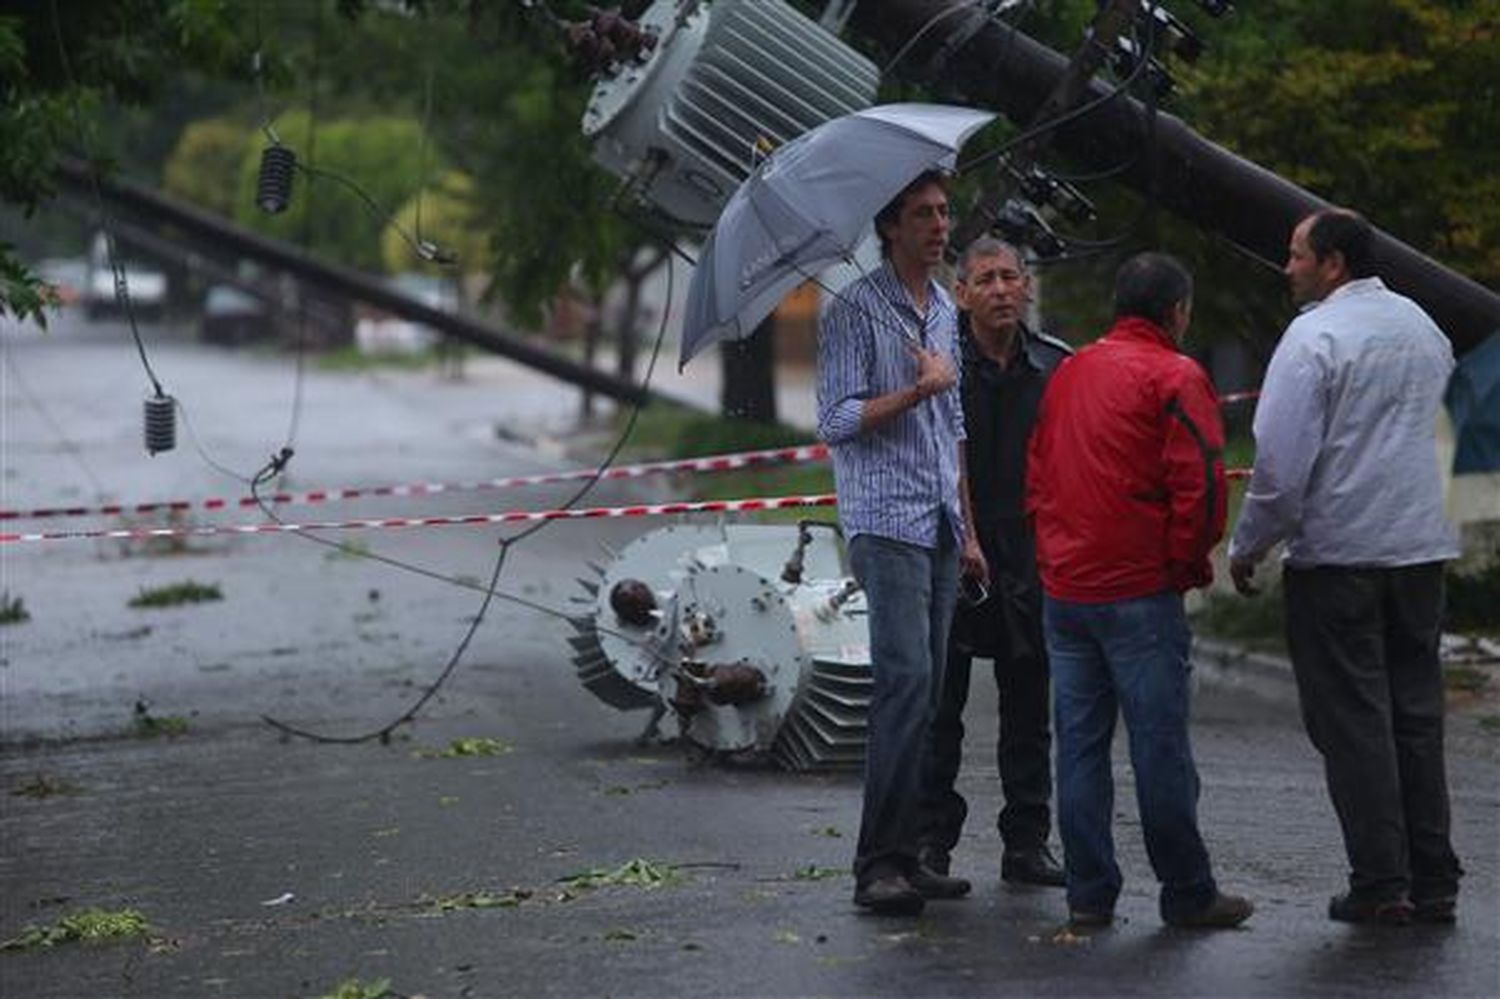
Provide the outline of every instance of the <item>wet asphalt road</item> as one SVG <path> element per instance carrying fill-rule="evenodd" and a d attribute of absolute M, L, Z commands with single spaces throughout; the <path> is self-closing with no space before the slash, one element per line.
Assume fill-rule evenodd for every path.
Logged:
<path fill-rule="evenodd" d="M 576 684 L 561 623 L 509 605 L 493 605 L 459 670 L 416 723 L 389 745 L 328 746 L 284 740 L 258 720 L 264 712 L 329 733 L 361 733 L 398 715 L 449 657 L 480 597 L 280 536 L 194 541 L 178 554 L 89 542 L 1 549 L 5 588 L 24 597 L 32 621 L 0 631 L 0 940 L 87 906 L 138 908 L 154 925 L 157 942 L 0 953 L 0 986 L 6 996 L 317 997 L 347 978 L 388 978 L 397 994 L 430 996 L 1489 996 L 1500 994 L 1500 771 L 1493 758 L 1450 753 L 1457 846 L 1469 872 L 1457 927 L 1375 931 L 1329 923 L 1323 909 L 1343 877 L 1342 853 L 1318 765 L 1288 703 L 1209 686 L 1200 691 L 1195 738 L 1203 781 L 1202 820 L 1221 882 L 1260 906 L 1246 929 L 1214 935 L 1165 930 L 1158 921 L 1126 767 L 1119 769 L 1117 837 L 1127 881 L 1116 928 L 1081 939 L 1061 934 L 1062 894 L 998 884 L 992 685 L 977 671 L 964 785 L 973 817 L 955 863 L 977 882 L 971 899 L 931 905 L 921 920 L 890 922 L 856 914 L 846 872 L 859 812 L 857 780 L 695 766 L 673 747 L 633 745 L 643 717 L 614 712 Z M 98 489 L 129 499 L 237 494 L 188 447 L 147 461 L 138 446 L 142 375 L 118 327 L 62 324 L 49 339 L 5 329 L 3 507 L 96 502 Z M 423 375 L 309 375 L 290 487 L 482 478 L 569 464 L 495 437 L 496 421 L 522 436 L 561 425 L 573 398 L 542 381 L 493 373 L 453 386 Z M 166 338 L 154 351 L 164 382 L 184 400 L 214 460 L 248 472 L 281 442 L 292 392 L 286 358 L 225 353 Z M 555 524 L 517 553 L 504 578 L 536 602 L 563 607 L 600 539 L 619 544 L 641 525 Z M 368 547 L 460 576 L 487 578 L 498 533 L 481 527 L 363 534 Z M 293 510 L 298 518 L 489 510 L 502 502 L 490 493 Z M 639 858 L 680 866 L 680 884 L 571 890 L 559 878 Z M 152 611 L 125 607 L 138 589 L 187 579 L 220 584 L 223 602 Z M 189 719 L 186 736 L 148 741 L 128 736 L 134 703 L 144 697 L 154 714 Z M 509 753 L 444 760 L 420 753 L 469 736 L 503 740 Z M 72 790 L 40 799 L 12 794 L 40 774 Z M 665 499 L 669 482 L 636 486 Z M 484 895 L 516 905 L 473 906 Z"/>

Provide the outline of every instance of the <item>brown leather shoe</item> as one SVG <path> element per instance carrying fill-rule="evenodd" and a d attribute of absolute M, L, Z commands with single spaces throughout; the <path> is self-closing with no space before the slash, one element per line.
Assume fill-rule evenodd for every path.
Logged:
<path fill-rule="evenodd" d="M 1166 920 L 1169 925 L 1181 928 L 1208 929 L 1223 929 L 1236 927 L 1248 919 L 1254 911 L 1254 906 L 1248 899 L 1240 896 L 1229 895 L 1219 892 L 1203 909 L 1185 916 L 1174 917 Z"/>
<path fill-rule="evenodd" d="M 873 878 L 857 886 L 854 895 L 854 903 L 878 915 L 915 916 L 920 914 L 925 904 L 923 897 L 905 876 L 898 874 L 891 874 Z"/>

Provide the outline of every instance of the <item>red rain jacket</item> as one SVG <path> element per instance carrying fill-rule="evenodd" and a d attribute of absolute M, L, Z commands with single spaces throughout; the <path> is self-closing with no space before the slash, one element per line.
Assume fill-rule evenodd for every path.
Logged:
<path fill-rule="evenodd" d="M 1103 338 L 1061 363 L 1048 386 L 1029 451 L 1027 508 L 1035 520 L 1038 561 L 1044 588 L 1051 597 L 1074 602 L 1101 603 L 1208 585 L 1213 577 L 1208 555 L 1225 532 L 1226 484 L 1222 458 L 1224 434 L 1217 396 L 1204 369 L 1179 351 L 1166 332 L 1146 319 L 1129 317 L 1119 320 Z"/>

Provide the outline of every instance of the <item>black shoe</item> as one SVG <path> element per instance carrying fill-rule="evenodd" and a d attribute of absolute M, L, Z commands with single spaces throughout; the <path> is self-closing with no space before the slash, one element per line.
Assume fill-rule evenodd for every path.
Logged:
<path fill-rule="evenodd" d="M 1414 922 L 1434 924 L 1452 924 L 1456 922 L 1456 896 L 1451 896 L 1414 899 L 1411 917 Z"/>
<path fill-rule="evenodd" d="M 1253 903 L 1241 896 L 1227 895 L 1220 891 L 1205 907 L 1194 913 L 1166 919 L 1169 925 L 1181 928 L 1208 929 L 1223 929 L 1236 927 L 1248 919 L 1254 911 Z"/>
<path fill-rule="evenodd" d="M 906 877 L 898 873 L 874 878 L 858 886 L 854 894 L 854 901 L 856 905 L 866 908 L 879 915 L 911 916 L 919 915 L 925 905 L 923 897 Z"/>
<path fill-rule="evenodd" d="M 907 877 L 908 883 L 925 899 L 932 900 L 955 899 L 968 895 L 972 887 L 970 880 L 940 873 L 923 864 L 919 863 Z"/>
<path fill-rule="evenodd" d="M 1001 879 L 1009 883 L 1059 887 L 1066 886 L 1065 873 L 1045 845 L 1033 849 L 1019 850 L 1007 850 L 1003 856 L 1001 866 Z"/>
<path fill-rule="evenodd" d="M 1351 923 L 1400 926 L 1410 923 L 1414 914 L 1414 905 L 1404 896 L 1381 899 L 1360 898 L 1351 892 L 1334 896 L 1330 901 L 1328 913 L 1331 920 Z"/>
<path fill-rule="evenodd" d="M 951 870 L 951 857 L 949 851 L 937 846 L 923 845 L 918 852 L 918 864 L 940 875 L 948 875 Z"/>

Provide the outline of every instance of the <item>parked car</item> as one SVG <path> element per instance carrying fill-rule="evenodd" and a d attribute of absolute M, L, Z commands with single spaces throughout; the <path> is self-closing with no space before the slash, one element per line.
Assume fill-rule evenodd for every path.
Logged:
<path fill-rule="evenodd" d="M 268 307 L 262 300 L 231 285 L 221 284 L 209 287 L 205 297 L 200 326 L 200 337 L 204 342 L 229 346 L 234 346 L 267 338 L 274 332 Z"/>
<path fill-rule="evenodd" d="M 94 237 L 87 260 L 87 275 L 81 297 L 87 317 L 94 319 L 123 311 L 115 290 L 115 273 L 105 236 L 100 232 Z M 165 308 L 167 296 L 167 277 L 160 270 L 120 257 L 118 247 L 116 252 L 133 310 L 138 318 L 154 319 L 160 317 Z"/>

